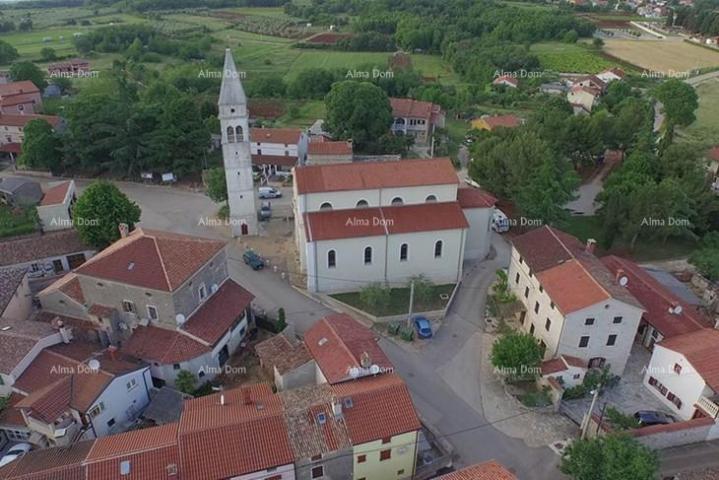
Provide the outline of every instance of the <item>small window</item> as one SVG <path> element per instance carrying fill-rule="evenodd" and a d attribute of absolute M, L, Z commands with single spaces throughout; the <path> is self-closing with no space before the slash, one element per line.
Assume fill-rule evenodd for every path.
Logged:
<path fill-rule="evenodd" d="M 388 450 L 384 450 L 380 451 L 380 461 L 383 461 L 391 459 L 391 449 L 386 449 Z"/>
<path fill-rule="evenodd" d="M 529 292 L 529 287 L 525 287 L 525 291 L 524 294 L 525 298 L 528 298 Z"/>
<path fill-rule="evenodd" d="M 586 318 L 585 321 L 585 325 L 593 325 L 595 322 L 595 318 Z"/>
<path fill-rule="evenodd" d="M 620 324 L 622 322 L 623 318 L 622 316 L 615 316 L 613 319 L 613 323 L 616 324 Z"/>
<path fill-rule="evenodd" d="M 207 297 L 207 293 L 206 286 L 203 284 L 198 287 L 198 292 L 199 298 L 201 301 L 205 299 Z"/>
<path fill-rule="evenodd" d="M 382 444 L 386 444 L 391 443 L 391 437 L 386 437 L 382 438 Z"/>
<path fill-rule="evenodd" d="M 675 373 L 680 374 L 681 374 L 682 368 L 682 366 L 677 363 L 675 363 L 673 369 Z"/>
<path fill-rule="evenodd" d="M 607 345 L 607 346 L 611 346 L 615 345 L 617 337 L 616 333 L 608 336 Z"/>
<path fill-rule="evenodd" d="M 404 243 L 403 243 L 400 248 L 400 261 L 407 261 L 408 257 L 408 244 Z"/>
<path fill-rule="evenodd" d="M 127 390 L 129 391 L 137 387 L 137 382 L 135 378 L 132 378 L 131 380 L 126 383 Z"/>
<path fill-rule="evenodd" d="M 555 309 L 555 305 L 554 302 L 550 302 L 550 308 L 554 310 Z"/>
<path fill-rule="evenodd" d="M 518 273 L 516 273 L 515 282 L 517 285 L 519 282 L 520 278 L 520 274 Z"/>
<path fill-rule="evenodd" d="M 156 307 L 151 305 L 147 306 L 148 317 L 152 320 L 157 320 L 158 318 L 158 312 Z"/>
<path fill-rule="evenodd" d="M 581 376 L 581 374 L 574 374 L 573 377 L 574 380 L 578 380 Z"/>
<path fill-rule="evenodd" d="M 332 210 L 332 204 L 329 202 L 325 202 L 321 204 L 320 209 L 321 210 Z"/>
<path fill-rule="evenodd" d="M 134 302 L 127 300 L 123 300 L 122 305 L 123 311 L 129 313 L 136 313 L 136 308 Z"/>
<path fill-rule="evenodd" d="M 368 207 L 368 203 L 366 200 L 362 199 L 356 203 L 356 207 L 359 208 L 361 208 Z"/>
<path fill-rule="evenodd" d="M 530 331 L 529 329 L 530 334 L 534 334 L 535 330 L 535 326 L 533 322 L 530 327 Z"/>
<path fill-rule="evenodd" d="M 244 139 L 243 130 L 241 126 L 237 126 L 235 130 L 236 138 L 237 142 L 241 142 L 245 140 Z"/>
<path fill-rule="evenodd" d="M 323 413 L 318 413 L 317 416 L 317 422 L 320 424 L 325 424 L 326 422 L 326 415 Z"/>
<path fill-rule="evenodd" d="M 322 478 L 324 475 L 324 467 L 321 465 L 313 467 L 312 466 L 311 473 L 311 478 L 313 479 Z"/>
<path fill-rule="evenodd" d="M 437 197 L 434 195 L 428 195 L 425 200 L 426 203 L 436 203 L 437 201 Z"/>
<path fill-rule="evenodd" d="M 371 265 L 372 263 L 372 248 L 367 246 L 364 250 L 364 264 L 367 265 Z"/>
<path fill-rule="evenodd" d="M 344 399 L 343 404 L 345 408 L 351 408 L 353 407 L 353 403 L 352 399 L 348 397 Z"/>
<path fill-rule="evenodd" d="M 521 255 L 519 258 L 519 263 L 522 264 L 523 262 L 523 258 Z"/>
<path fill-rule="evenodd" d="M 334 250 L 329 250 L 327 255 L 328 268 L 335 268 L 336 266 L 336 251 Z"/>
<path fill-rule="evenodd" d="M 590 337 L 588 336 L 582 336 L 580 339 L 579 346 L 580 348 L 584 348 L 588 346 L 589 341 Z"/>
<path fill-rule="evenodd" d="M 539 309 L 539 303 L 537 302 L 535 302 L 534 312 L 537 313 L 538 313 Z"/>
<path fill-rule="evenodd" d="M 403 205 L 403 199 L 400 197 L 394 197 L 391 202 L 391 206 L 392 205 L 396 206 Z"/>
<path fill-rule="evenodd" d="M 400 476 L 398 475 L 403 475 L 405 471 L 404 469 L 401 469 L 397 471 L 397 475 Z"/>
<path fill-rule="evenodd" d="M 548 318 L 547 317 L 545 324 L 545 330 L 548 331 L 550 330 L 551 326 L 551 320 Z"/>
<path fill-rule="evenodd" d="M 227 130 L 227 142 L 230 143 L 235 143 L 235 137 L 234 130 L 232 126 L 228 126 L 226 130 Z"/>
<path fill-rule="evenodd" d="M 173 369 L 175 370 L 179 370 L 181 369 L 181 365 L 178 363 L 177 363 L 173 365 Z"/>
<path fill-rule="evenodd" d="M 366 455 L 358 455 L 357 459 L 357 463 L 365 463 L 366 461 Z"/>
<path fill-rule="evenodd" d="M 107 422 L 107 426 L 110 427 L 114 426 L 115 422 L 116 423 L 114 418 L 112 418 L 108 421 Z"/>
<path fill-rule="evenodd" d="M 437 258 L 441 258 L 442 256 L 443 243 L 440 239 L 435 243 L 434 252 L 434 257 Z"/>
<path fill-rule="evenodd" d="M 539 285 L 539 292 L 542 293 L 543 293 L 544 290 L 542 286 L 543 285 Z"/>

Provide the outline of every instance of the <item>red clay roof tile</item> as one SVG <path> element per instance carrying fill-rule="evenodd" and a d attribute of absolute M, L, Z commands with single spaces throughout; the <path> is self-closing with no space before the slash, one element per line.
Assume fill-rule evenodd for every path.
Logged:
<path fill-rule="evenodd" d="M 211 345 L 215 345 L 234 325 L 235 321 L 243 314 L 254 298 L 251 293 L 229 278 L 219 289 L 216 293 L 212 294 L 205 302 L 190 318 L 181 328 L 193 336 L 201 339 Z"/>
<path fill-rule="evenodd" d="M 687 359 L 694 369 L 715 392 L 719 392 L 719 330 L 711 328 L 706 328 L 660 341 L 658 345 L 681 354 Z"/>
<path fill-rule="evenodd" d="M 121 348 L 123 353 L 148 362 L 157 362 L 164 365 L 178 363 L 198 357 L 211 351 L 209 347 L 176 330 L 152 326 L 139 326 L 134 331 L 131 337 Z"/>
<path fill-rule="evenodd" d="M 517 480 L 517 477 L 508 470 L 502 465 L 492 459 L 491 461 L 473 465 L 439 477 L 435 480 Z"/>

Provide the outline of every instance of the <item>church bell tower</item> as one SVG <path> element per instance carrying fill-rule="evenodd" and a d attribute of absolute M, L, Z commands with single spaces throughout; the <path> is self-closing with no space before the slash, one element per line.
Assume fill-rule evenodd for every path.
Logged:
<path fill-rule="evenodd" d="M 221 128 L 223 161 L 226 177 L 229 211 L 229 219 L 234 236 L 251 235 L 258 235 L 258 217 L 255 200 L 249 133 L 249 116 L 246 97 L 234 61 L 231 50 L 226 48 L 221 88 L 218 103 Z"/>

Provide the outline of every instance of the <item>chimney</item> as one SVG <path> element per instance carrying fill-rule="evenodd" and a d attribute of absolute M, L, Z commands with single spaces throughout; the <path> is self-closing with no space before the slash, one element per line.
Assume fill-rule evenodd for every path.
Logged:
<path fill-rule="evenodd" d="M 68 344 L 70 343 L 73 338 L 72 331 L 71 329 L 61 324 L 59 327 L 58 332 L 60 333 L 63 343 Z"/>
<path fill-rule="evenodd" d="M 587 253 L 594 254 L 596 245 L 596 240 L 591 238 L 589 238 L 588 240 L 587 238 L 586 246 L 585 250 Z"/>
<path fill-rule="evenodd" d="M 342 416 L 342 404 L 337 398 L 333 398 L 332 401 L 332 409 L 333 415 L 337 418 Z"/>
<path fill-rule="evenodd" d="M 220 393 L 220 405 L 223 406 L 227 403 L 225 403 L 225 398 L 224 393 L 225 392 Z"/>
<path fill-rule="evenodd" d="M 362 368 L 369 368 L 371 365 L 371 359 L 369 355 L 365 350 L 361 355 L 360 358 L 360 364 Z"/>
<path fill-rule="evenodd" d="M 243 401 L 244 405 L 250 405 L 253 403 L 251 397 L 251 393 L 249 389 L 245 387 L 242 391 L 243 397 Z"/>
<path fill-rule="evenodd" d="M 118 226 L 121 238 L 123 238 L 127 237 L 129 232 L 129 228 L 128 224 L 124 223 L 120 223 Z"/>
<path fill-rule="evenodd" d="M 117 347 L 113 345 L 111 345 L 107 347 L 107 350 L 108 354 L 113 361 L 117 360 L 116 359 Z"/>

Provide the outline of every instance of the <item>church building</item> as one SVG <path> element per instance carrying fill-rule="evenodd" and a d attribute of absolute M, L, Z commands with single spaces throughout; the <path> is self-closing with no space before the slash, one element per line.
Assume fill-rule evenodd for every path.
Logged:
<path fill-rule="evenodd" d="M 377 282 L 391 286 L 404 286 L 411 277 L 421 274 L 436 284 L 456 283 L 460 280 L 464 259 L 482 259 L 489 253 L 491 232 L 490 228 L 495 199 L 487 193 L 475 188 L 460 188 L 458 176 L 449 158 L 422 159 L 299 166 L 294 169 L 295 239 L 299 253 L 301 269 L 307 278 L 307 290 L 314 292 L 339 292 L 356 291 L 371 283 Z"/>
<path fill-rule="evenodd" d="M 255 202 L 255 191 L 253 181 L 252 162 L 250 142 L 249 115 L 246 96 L 230 49 L 226 49 L 222 81 L 218 105 L 222 136 L 222 148 L 224 167 L 225 168 L 230 215 L 229 219 L 234 236 L 258 235 L 258 216 Z"/>

